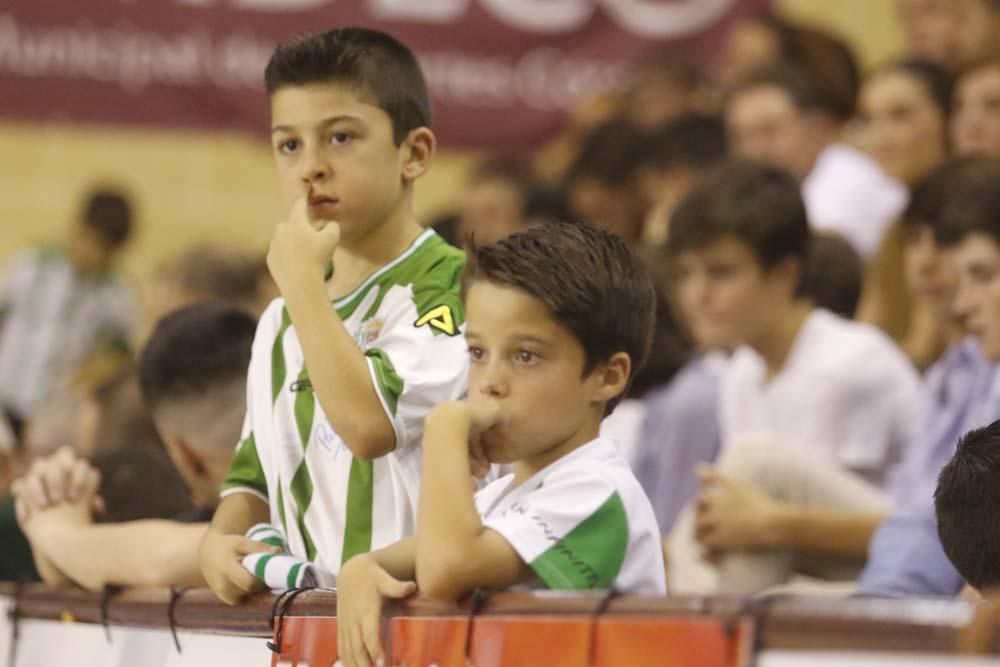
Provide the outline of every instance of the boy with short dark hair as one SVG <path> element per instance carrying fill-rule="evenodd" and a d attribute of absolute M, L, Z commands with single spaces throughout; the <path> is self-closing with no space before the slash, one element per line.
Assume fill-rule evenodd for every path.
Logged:
<path fill-rule="evenodd" d="M 863 561 L 869 537 L 889 506 L 881 487 L 911 429 L 919 378 L 902 353 L 878 330 L 819 309 L 803 292 L 803 274 L 811 235 L 796 179 L 779 169 L 750 162 L 731 162 L 714 171 L 691 192 L 674 215 L 668 247 L 673 258 L 678 302 L 696 341 L 704 348 L 735 349 L 721 382 L 720 419 L 723 447 L 718 470 L 705 471 L 697 509 L 683 514 L 674 533 L 679 538 L 677 552 L 671 544 L 671 568 L 677 567 L 677 585 L 703 591 L 748 592 L 785 582 L 793 572 L 807 570 L 825 578 L 852 578 Z M 720 555 L 718 572 L 707 571 L 683 541 L 695 535 L 705 549 Z M 829 562 L 806 555 L 819 553 L 837 556 Z M 682 562 L 693 568 L 685 576 Z"/>
<path fill-rule="evenodd" d="M 464 317 L 458 290 L 464 255 L 418 224 L 412 209 L 414 182 L 429 168 L 435 149 L 427 87 L 413 53 L 389 35 L 364 28 L 343 28 L 291 39 L 277 46 L 265 72 L 272 114 L 272 141 L 281 189 L 292 214 L 276 227 L 267 262 L 281 295 L 261 317 L 249 373 L 247 411 L 243 435 L 223 491 L 224 497 L 201 547 L 201 566 L 211 588 L 230 604 L 262 585 L 240 562 L 248 554 L 243 535 L 256 524 L 269 524 L 281 532 L 293 556 L 309 560 L 333 575 L 348 558 L 413 534 L 420 475 L 420 448 L 424 418 L 433 406 L 464 394 L 468 360 L 461 334 Z"/>
<path fill-rule="evenodd" d="M 621 239 L 586 224 L 552 223 L 517 233 L 490 247 L 474 248 L 464 283 L 470 363 L 469 401 L 441 404 L 428 416 L 417 536 L 350 560 L 338 579 L 338 628 L 342 661 L 348 666 L 369 664 L 381 657 L 377 621 L 384 599 L 408 595 L 416 588 L 431 596 L 451 601 L 476 588 L 503 588 L 523 584 L 555 589 L 611 588 L 624 592 L 665 593 L 665 585 L 658 527 L 649 502 L 614 443 L 599 437 L 600 422 L 615 406 L 648 353 L 652 333 L 655 298 L 651 281 Z M 473 495 L 467 478 L 470 467 L 481 475 L 491 463 L 511 464 L 514 472 Z"/>

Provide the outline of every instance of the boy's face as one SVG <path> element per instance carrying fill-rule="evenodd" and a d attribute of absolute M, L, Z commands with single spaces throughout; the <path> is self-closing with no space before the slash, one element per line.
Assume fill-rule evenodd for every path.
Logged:
<path fill-rule="evenodd" d="M 767 329 L 772 319 L 775 307 L 790 300 L 795 288 L 784 273 L 776 268 L 766 272 L 747 244 L 731 236 L 725 236 L 702 248 L 683 251 L 675 258 L 673 284 L 682 314 L 697 344 L 704 349 L 730 349 L 745 343 L 751 343 Z"/>
<path fill-rule="evenodd" d="M 117 250 L 99 233 L 83 224 L 75 226 L 70 235 L 68 245 L 68 255 L 72 264 L 79 273 L 90 274 L 100 272 L 109 266 Z"/>
<path fill-rule="evenodd" d="M 584 377 L 585 356 L 582 346 L 569 330 L 555 320 L 545 304 L 520 289 L 480 280 L 472 284 L 466 295 L 467 339 L 470 353 L 469 400 L 493 399 L 499 402 L 501 417 L 499 424 L 487 430 L 482 436 L 485 453 L 492 462 L 507 463 L 528 458 L 574 438 L 594 422 L 595 408 L 594 398 L 600 374 L 595 371 Z M 596 412 L 598 421 L 603 405 Z"/>
<path fill-rule="evenodd" d="M 954 309 L 968 333 L 976 338 L 984 357 L 991 361 L 1000 361 L 1000 247 L 991 237 L 977 233 L 966 236 L 955 249 L 954 255 L 959 277 Z"/>
<path fill-rule="evenodd" d="M 934 238 L 933 231 L 928 225 L 919 225 L 906 230 L 903 256 L 908 289 L 920 300 L 931 307 L 935 317 L 943 321 L 950 321 L 957 279 L 952 252 L 939 247 Z"/>
<path fill-rule="evenodd" d="M 759 161 L 787 170 L 800 179 L 808 175 L 812 168 L 812 155 L 802 147 L 811 145 L 813 132 L 808 116 L 797 107 L 789 94 L 777 86 L 766 85 L 747 89 L 734 96 L 728 103 L 725 112 L 727 131 L 736 155 Z"/>
<path fill-rule="evenodd" d="M 357 237 L 376 227 L 394 213 L 404 189 L 402 171 L 407 141 L 398 146 L 394 145 L 392 122 L 387 113 L 373 104 L 363 101 L 349 88 L 336 83 L 315 83 L 302 86 L 285 86 L 271 95 L 272 142 L 282 194 L 289 208 L 298 197 L 308 196 L 308 214 L 311 221 L 333 220 L 341 224 L 343 238 Z"/>

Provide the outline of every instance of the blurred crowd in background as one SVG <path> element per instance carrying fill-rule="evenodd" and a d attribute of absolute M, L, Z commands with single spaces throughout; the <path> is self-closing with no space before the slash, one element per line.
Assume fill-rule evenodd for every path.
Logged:
<path fill-rule="evenodd" d="M 995 0 L 898 0 L 894 4 L 906 49 L 892 60 L 864 69 L 844 37 L 767 12 L 738 21 L 728 32 L 718 62 L 707 68 L 668 48 L 635 63 L 627 80 L 613 90 L 592 90 L 578 100 L 558 132 L 530 153 L 477 155 L 448 204 L 425 222 L 455 245 L 488 244 L 530 226 L 554 220 L 587 220 L 616 233 L 640 253 L 657 279 L 661 304 L 652 359 L 606 427 L 647 471 L 667 464 L 686 473 L 669 481 L 678 496 L 656 508 L 666 533 L 699 486 L 693 465 L 714 459 L 720 436 L 715 412 L 718 396 L 710 382 L 689 385 L 683 417 L 693 424 L 684 436 L 699 443 L 665 463 L 650 459 L 639 443 L 665 428 L 658 402 L 714 345 L 678 302 L 674 289 L 676 273 L 666 250 L 674 212 L 704 176 L 732 158 L 747 158 L 780 168 L 797 179 L 813 233 L 802 289 L 814 305 L 882 329 L 920 373 L 933 366 L 957 336 L 952 307 L 955 284 L 928 223 L 980 158 L 1000 158 L 1000 4 Z M 100 182 L 78 199 L 77 213 L 63 236 L 18 252 L 4 266 L 0 302 L 0 493 L 40 458 L 68 445 L 102 471 L 103 521 L 174 516 L 207 501 L 192 497 L 191 479 L 177 472 L 161 441 L 140 390 L 136 356 L 158 320 L 179 308 L 209 301 L 236 307 L 256 317 L 278 293 L 264 263 L 265 246 L 249 252 L 244 244 L 205 243 L 183 248 L 132 283 L 114 271 L 122 256 L 134 251 L 144 205 L 124 186 Z M 27 543 L 17 536 L 12 502 L 7 499 L 0 515 L 13 546 L 0 556 L 0 576 L 13 579 L 35 576 Z"/>

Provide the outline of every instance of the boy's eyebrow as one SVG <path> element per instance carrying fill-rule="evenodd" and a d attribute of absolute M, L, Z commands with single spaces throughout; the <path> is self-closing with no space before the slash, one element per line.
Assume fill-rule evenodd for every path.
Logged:
<path fill-rule="evenodd" d="M 318 126 L 323 127 L 334 124 L 341 121 L 356 121 L 360 122 L 363 120 L 360 117 L 351 115 L 338 115 L 325 118 L 318 122 Z M 272 134 L 279 132 L 287 132 L 293 130 L 295 126 L 289 125 L 274 125 L 271 130 Z"/>

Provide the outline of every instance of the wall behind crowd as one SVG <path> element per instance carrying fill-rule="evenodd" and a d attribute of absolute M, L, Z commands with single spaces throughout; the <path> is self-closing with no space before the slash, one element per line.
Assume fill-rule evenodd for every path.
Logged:
<path fill-rule="evenodd" d="M 46 123 L 2 122 L 0 132 L 0 265 L 26 244 L 58 237 L 75 212 L 80 193 L 96 179 L 124 185 L 133 192 L 140 207 L 140 232 L 122 267 L 129 275 L 142 279 L 157 262 L 196 241 L 222 241 L 264 251 L 274 222 L 284 214 L 278 197 L 269 146 L 264 139 L 241 134 L 98 127 Z M 834 4 L 815 0 L 775 0 L 778 10 L 793 20 L 828 27 L 850 39 L 865 67 L 885 60 L 897 52 L 901 41 L 893 16 L 892 0 L 842 0 Z M 449 206 L 477 155 L 444 147 L 430 174 L 422 181 L 417 198 L 418 213 L 424 220 Z"/>

